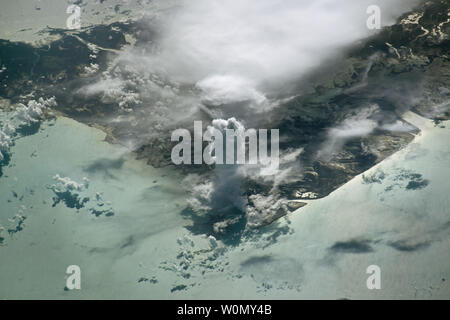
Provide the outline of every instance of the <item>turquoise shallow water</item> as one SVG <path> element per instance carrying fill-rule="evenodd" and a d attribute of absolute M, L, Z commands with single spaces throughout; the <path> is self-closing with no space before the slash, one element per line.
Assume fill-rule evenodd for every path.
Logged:
<path fill-rule="evenodd" d="M 13 150 L 11 165 L 4 170 L 4 175 L 1 179 L 1 223 L 6 227 L 9 220 L 21 209 L 26 217 L 23 231 L 5 237 L 5 243 L 0 249 L 0 297 L 32 297 L 37 298 L 64 297 L 65 275 L 66 267 L 71 264 L 81 265 L 86 283 L 86 292 L 79 292 L 79 297 L 114 294 L 108 286 L 101 285 L 103 278 L 117 278 L 116 262 L 138 250 L 141 242 L 155 235 L 171 234 L 173 228 L 182 226 L 184 222 L 178 213 L 184 207 L 178 178 L 162 170 L 155 171 L 143 163 L 132 160 L 125 149 L 103 142 L 104 133 L 64 118 L 59 118 L 53 126 L 44 125 L 40 133 L 17 140 Z M 48 187 L 56 182 L 51 178 L 57 174 L 79 182 L 85 177 L 91 179 L 86 193 L 92 200 L 99 191 L 105 201 L 110 201 L 115 214 L 109 218 L 105 216 L 95 217 L 85 208 L 79 210 L 68 208 L 62 202 L 52 207 L 54 193 Z M 164 249 L 164 245 L 154 242 L 146 248 L 146 254 L 155 255 Z M 137 271 L 132 268 L 118 274 L 124 278 Z M 116 285 L 123 281 L 108 280 Z M 133 267 L 138 268 L 137 263 L 132 263 Z M 137 275 L 132 275 L 134 283 Z"/>
<path fill-rule="evenodd" d="M 0 180 L 0 224 L 7 229 L 16 226 L 17 221 L 8 221 L 18 213 L 25 217 L 23 230 L 13 233 L 3 232 L 4 241 L 0 248 L 0 298 L 83 298 L 133 298 L 142 299 L 165 298 L 235 298 L 325 298 L 329 299 L 348 298 L 450 298 L 450 256 L 449 252 L 450 204 L 448 193 L 450 146 L 450 125 L 436 126 L 429 121 L 408 113 L 407 119 L 424 130 L 412 144 L 323 199 L 314 201 L 234 248 L 219 243 L 214 247 L 205 236 L 194 236 L 184 227 L 191 223 L 181 213 L 186 204 L 186 196 L 181 183 L 183 177 L 169 170 L 154 169 L 133 158 L 125 148 L 106 143 L 102 132 L 66 118 L 59 118 L 53 123 L 45 123 L 37 134 L 18 139 L 12 149 L 12 159 Z M 54 194 L 51 189 L 56 173 L 79 183 L 87 176 L 90 185 L 82 194 L 90 199 L 79 211 L 61 202 L 52 207 Z M 66 269 L 68 265 L 79 265 L 81 269 L 81 290 L 66 291 Z M 381 268 L 382 290 L 368 290 L 366 286 L 366 267 L 376 264 Z M 95 206 L 97 191 L 115 214 L 95 216 L 88 209 Z"/>

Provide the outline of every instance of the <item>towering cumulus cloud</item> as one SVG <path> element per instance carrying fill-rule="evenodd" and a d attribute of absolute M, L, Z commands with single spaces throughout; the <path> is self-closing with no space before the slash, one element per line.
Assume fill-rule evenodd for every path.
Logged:
<path fill-rule="evenodd" d="M 343 55 L 346 48 L 378 31 L 367 28 L 368 8 L 375 5 L 381 9 L 381 26 L 392 25 L 399 16 L 417 4 L 420 0 L 239 0 L 174 0 L 170 8 L 151 15 L 148 22 L 148 37 L 141 34 L 135 45 L 119 54 L 111 67 L 78 91 L 86 95 L 99 95 L 102 103 L 118 102 L 118 115 L 112 116 L 110 122 L 117 128 L 116 133 L 158 166 L 170 164 L 163 156 L 169 144 L 171 131 L 181 128 L 192 130 L 193 121 L 204 121 L 205 127 L 221 119 L 236 119 L 244 128 L 265 129 L 280 128 L 281 147 L 279 168 L 244 168 L 217 166 L 212 170 L 196 172 L 186 178 L 185 183 L 192 195 L 191 208 L 209 223 L 213 222 L 215 234 L 224 234 L 235 226 L 267 224 L 286 212 L 290 197 L 313 199 L 318 197 L 319 187 L 308 189 L 297 181 L 324 181 L 312 166 L 303 166 L 299 159 L 303 155 L 327 161 L 349 140 L 368 135 L 378 127 L 377 117 L 380 112 L 376 107 L 351 115 L 344 104 L 339 117 L 327 111 L 320 113 L 321 103 L 296 108 L 297 115 L 276 127 L 280 122 L 274 115 L 279 107 L 280 112 L 289 113 L 286 102 L 302 94 L 302 81 L 311 75 L 320 73 Z M 378 55 L 373 55 L 362 68 L 363 72 L 361 78 L 354 71 L 355 81 L 360 85 L 350 88 L 354 92 L 368 85 L 368 74 Z M 304 121 L 311 131 L 303 130 L 301 122 L 297 127 L 289 122 L 298 119 Z M 299 191 L 292 192 L 280 184 L 281 179 L 285 184 L 292 182 Z M 336 178 L 334 182 L 336 186 L 344 182 Z M 293 203 L 294 208 L 303 204 Z M 314 117 L 323 121 L 312 121 Z M 366 108 L 358 104 L 357 108 Z"/>
<path fill-rule="evenodd" d="M 119 101 L 120 109 L 127 113 L 126 121 L 132 121 L 132 110 L 139 105 L 144 105 L 151 114 L 145 127 L 171 128 L 179 126 L 178 122 L 197 117 L 196 110 L 205 106 L 217 108 L 212 113 L 211 118 L 228 118 L 235 117 L 246 122 L 247 126 L 257 126 L 254 116 L 277 107 L 279 97 L 286 98 L 290 96 L 288 89 L 295 87 L 298 95 L 297 81 L 303 78 L 339 55 L 344 48 L 376 32 L 367 28 L 367 8 L 372 5 L 380 6 L 382 26 L 393 23 L 397 17 L 415 5 L 420 0 L 348 0 L 344 1 L 330 0 L 240 0 L 173 0 L 169 9 L 150 14 L 148 32 L 150 41 L 140 41 L 134 48 L 121 53 L 116 66 L 101 76 L 99 80 L 79 90 L 87 95 L 101 95 L 101 102 Z"/>

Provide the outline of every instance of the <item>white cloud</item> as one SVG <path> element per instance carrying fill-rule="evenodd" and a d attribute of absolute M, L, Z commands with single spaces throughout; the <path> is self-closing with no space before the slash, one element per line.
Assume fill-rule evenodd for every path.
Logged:
<path fill-rule="evenodd" d="M 224 93 L 230 93 L 225 98 L 230 99 L 234 95 L 238 99 L 257 93 L 258 99 L 263 100 L 265 88 L 272 86 L 279 86 L 281 82 L 300 77 L 322 64 L 325 60 L 334 56 L 345 46 L 370 34 L 366 25 L 367 15 L 366 10 L 369 5 L 379 5 L 382 11 L 382 20 L 384 25 L 394 22 L 394 18 L 415 4 L 417 0 L 355 0 L 343 1 L 321 0 L 312 1 L 302 0 L 244 0 L 238 1 L 224 0 L 202 0 L 192 1 L 182 0 L 177 11 L 161 18 L 163 32 L 159 50 L 159 57 L 155 56 L 154 63 L 180 82 L 198 83 L 200 87 L 207 87 L 204 98 L 222 97 Z M 211 92 L 216 87 L 216 93 Z"/>
<path fill-rule="evenodd" d="M 13 142 L 12 138 L 4 132 L 0 130 L 0 161 L 3 161 L 6 155 L 10 153 L 10 147 L 12 146 Z"/>
<path fill-rule="evenodd" d="M 21 136 L 17 134 L 16 129 L 26 127 L 39 122 L 44 118 L 44 114 L 48 107 L 53 107 L 57 105 L 55 98 L 53 97 L 48 99 L 39 98 L 38 100 L 29 100 L 27 104 L 25 105 L 21 103 L 17 104 L 15 111 L 10 114 L 9 121 L 4 122 L 0 128 L 0 161 L 4 160 L 6 155 L 10 155 L 10 148 L 14 145 L 14 140 Z"/>
<path fill-rule="evenodd" d="M 89 184 L 89 180 L 87 178 L 83 178 L 83 183 L 78 183 L 72 180 L 68 177 L 62 177 L 58 174 L 56 174 L 53 178 L 57 183 L 53 185 L 52 186 L 52 190 L 56 190 L 60 192 L 67 191 L 81 191 L 88 188 Z"/>
<path fill-rule="evenodd" d="M 349 139 L 368 136 L 370 134 L 378 127 L 378 123 L 369 118 L 379 111 L 378 105 L 372 105 L 363 109 L 362 109 L 356 114 L 342 121 L 341 124 L 328 130 L 327 139 L 322 145 L 316 156 L 323 160 L 328 160 L 337 152 L 339 152 L 344 145 Z"/>
<path fill-rule="evenodd" d="M 36 123 L 42 120 L 45 110 L 49 107 L 54 107 L 57 105 L 56 101 L 54 97 L 47 99 L 39 98 L 38 101 L 34 100 L 29 100 L 27 105 L 22 104 L 18 104 L 18 106 L 12 118 L 19 120 L 21 126 L 28 126 L 34 123 Z"/>
<path fill-rule="evenodd" d="M 276 194 L 272 194 L 265 196 L 259 194 L 250 196 L 249 199 L 253 204 L 246 207 L 247 223 L 249 227 L 254 227 L 259 226 L 267 219 L 279 215 L 283 215 L 287 213 L 288 209 L 286 205 L 286 199 L 281 198 Z"/>
<path fill-rule="evenodd" d="M 266 97 L 260 92 L 255 89 L 255 83 L 252 82 L 240 76 L 226 75 L 213 75 L 215 76 L 208 77 L 198 82 L 196 85 L 202 92 L 202 97 L 204 102 L 211 105 L 216 105 L 218 106 L 231 103 L 249 101 L 251 106 L 260 107 L 258 111 L 265 110 L 261 107 L 264 103 L 268 104 Z"/>
<path fill-rule="evenodd" d="M 410 132 L 416 130 L 417 128 L 406 122 L 402 121 L 396 121 L 396 122 L 388 124 L 383 124 L 385 125 L 380 126 L 380 130 L 381 129 L 394 132 Z"/>

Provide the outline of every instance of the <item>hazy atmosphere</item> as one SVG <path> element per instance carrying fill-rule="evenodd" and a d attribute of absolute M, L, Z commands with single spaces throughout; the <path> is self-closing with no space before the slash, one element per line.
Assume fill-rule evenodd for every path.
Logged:
<path fill-rule="evenodd" d="M 450 4 L 448 0 L 315 0 L 240 0 L 122 0 L 0 0 L 0 299 L 449 299 L 450 202 L 448 198 L 450 118 Z"/>

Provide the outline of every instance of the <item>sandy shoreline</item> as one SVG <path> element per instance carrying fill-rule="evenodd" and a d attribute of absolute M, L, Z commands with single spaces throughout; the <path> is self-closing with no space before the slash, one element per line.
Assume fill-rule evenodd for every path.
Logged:
<path fill-rule="evenodd" d="M 24 230 L 8 239 L 0 249 L 0 298 L 99 298 L 172 299 L 176 298 L 203 299 L 268 299 L 323 298 L 406 299 L 449 298 L 450 288 L 440 280 L 450 278 L 450 270 L 447 263 L 449 238 L 442 226 L 449 220 L 448 211 L 450 205 L 445 186 L 450 176 L 443 154 L 449 153 L 450 124 L 446 121 L 445 128 L 433 126 L 432 121 L 406 114 L 406 119 L 423 128 L 423 132 L 411 144 L 366 172 L 367 176 L 383 172 L 386 178 L 380 183 L 367 184 L 358 176 L 325 198 L 310 202 L 307 206 L 273 224 L 253 240 L 245 241 L 236 247 L 225 247 L 221 244 L 215 249 L 209 248 L 208 241 L 203 235 L 193 236 L 184 228 L 188 223 L 179 212 L 184 208 L 179 181 L 136 160 L 126 160 L 122 166 L 88 174 L 84 168 L 91 163 L 115 161 L 123 157 L 121 147 L 104 142 L 104 132 L 65 118 L 58 118 L 55 124 L 35 135 L 19 139 L 13 150 L 12 166 L 6 169 L 2 180 L 0 201 L 8 204 L 7 211 L 10 216 L 21 206 L 25 206 L 27 218 Z M 51 208 L 51 192 L 46 187 L 56 173 L 80 181 L 85 174 L 90 178 L 92 191 L 101 191 L 105 199 L 111 200 L 116 213 L 115 217 L 94 217 L 85 211 L 76 212 L 61 204 Z M 76 292 L 64 291 L 64 269 L 68 264 L 79 264 L 84 272 L 83 289 Z M 407 191 L 396 180 L 407 172 L 421 173 L 431 183 L 421 191 Z M 367 291 L 365 269 L 372 264 L 380 265 L 383 275 L 383 291 Z M 359 252 L 335 251 L 331 249 L 341 243 L 353 242 L 368 250 Z M 12 197 L 10 189 L 25 197 L 20 201 Z M 186 271 L 178 268 L 182 260 L 187 262 Z M 174 203 L 171 194 L 177 194 L 178 203 Z M 36 147 L 36 156 L 28 160 Z M 83 153 L 76 152 L 82 147 Z"/>
<path fill-rule="evenodd" d="M 1 4 L 0 19 L 0 39 L 4 39 L 14 41 L 21 41 L 34 43 L 51 39 L 47 34 L 40 34 L 38 33 L 47 27 L 56 28 L 67 28 L 67 20 L 71 14 L 66 14 L 67 8 L 75 1 L 57 0 L 17 0 L 13 1 L 5 1 Z M 138 19 L 147 13 L 157 17 L 159 12 L 172 6 L 172 1 L 125 0 L 110 0 L 106 1 L 94 0 L 84 1 L 80 4 L 81 10 L 81 28 L 99 24 L 107 24 L 119 21 L 131 19 Z"/>

